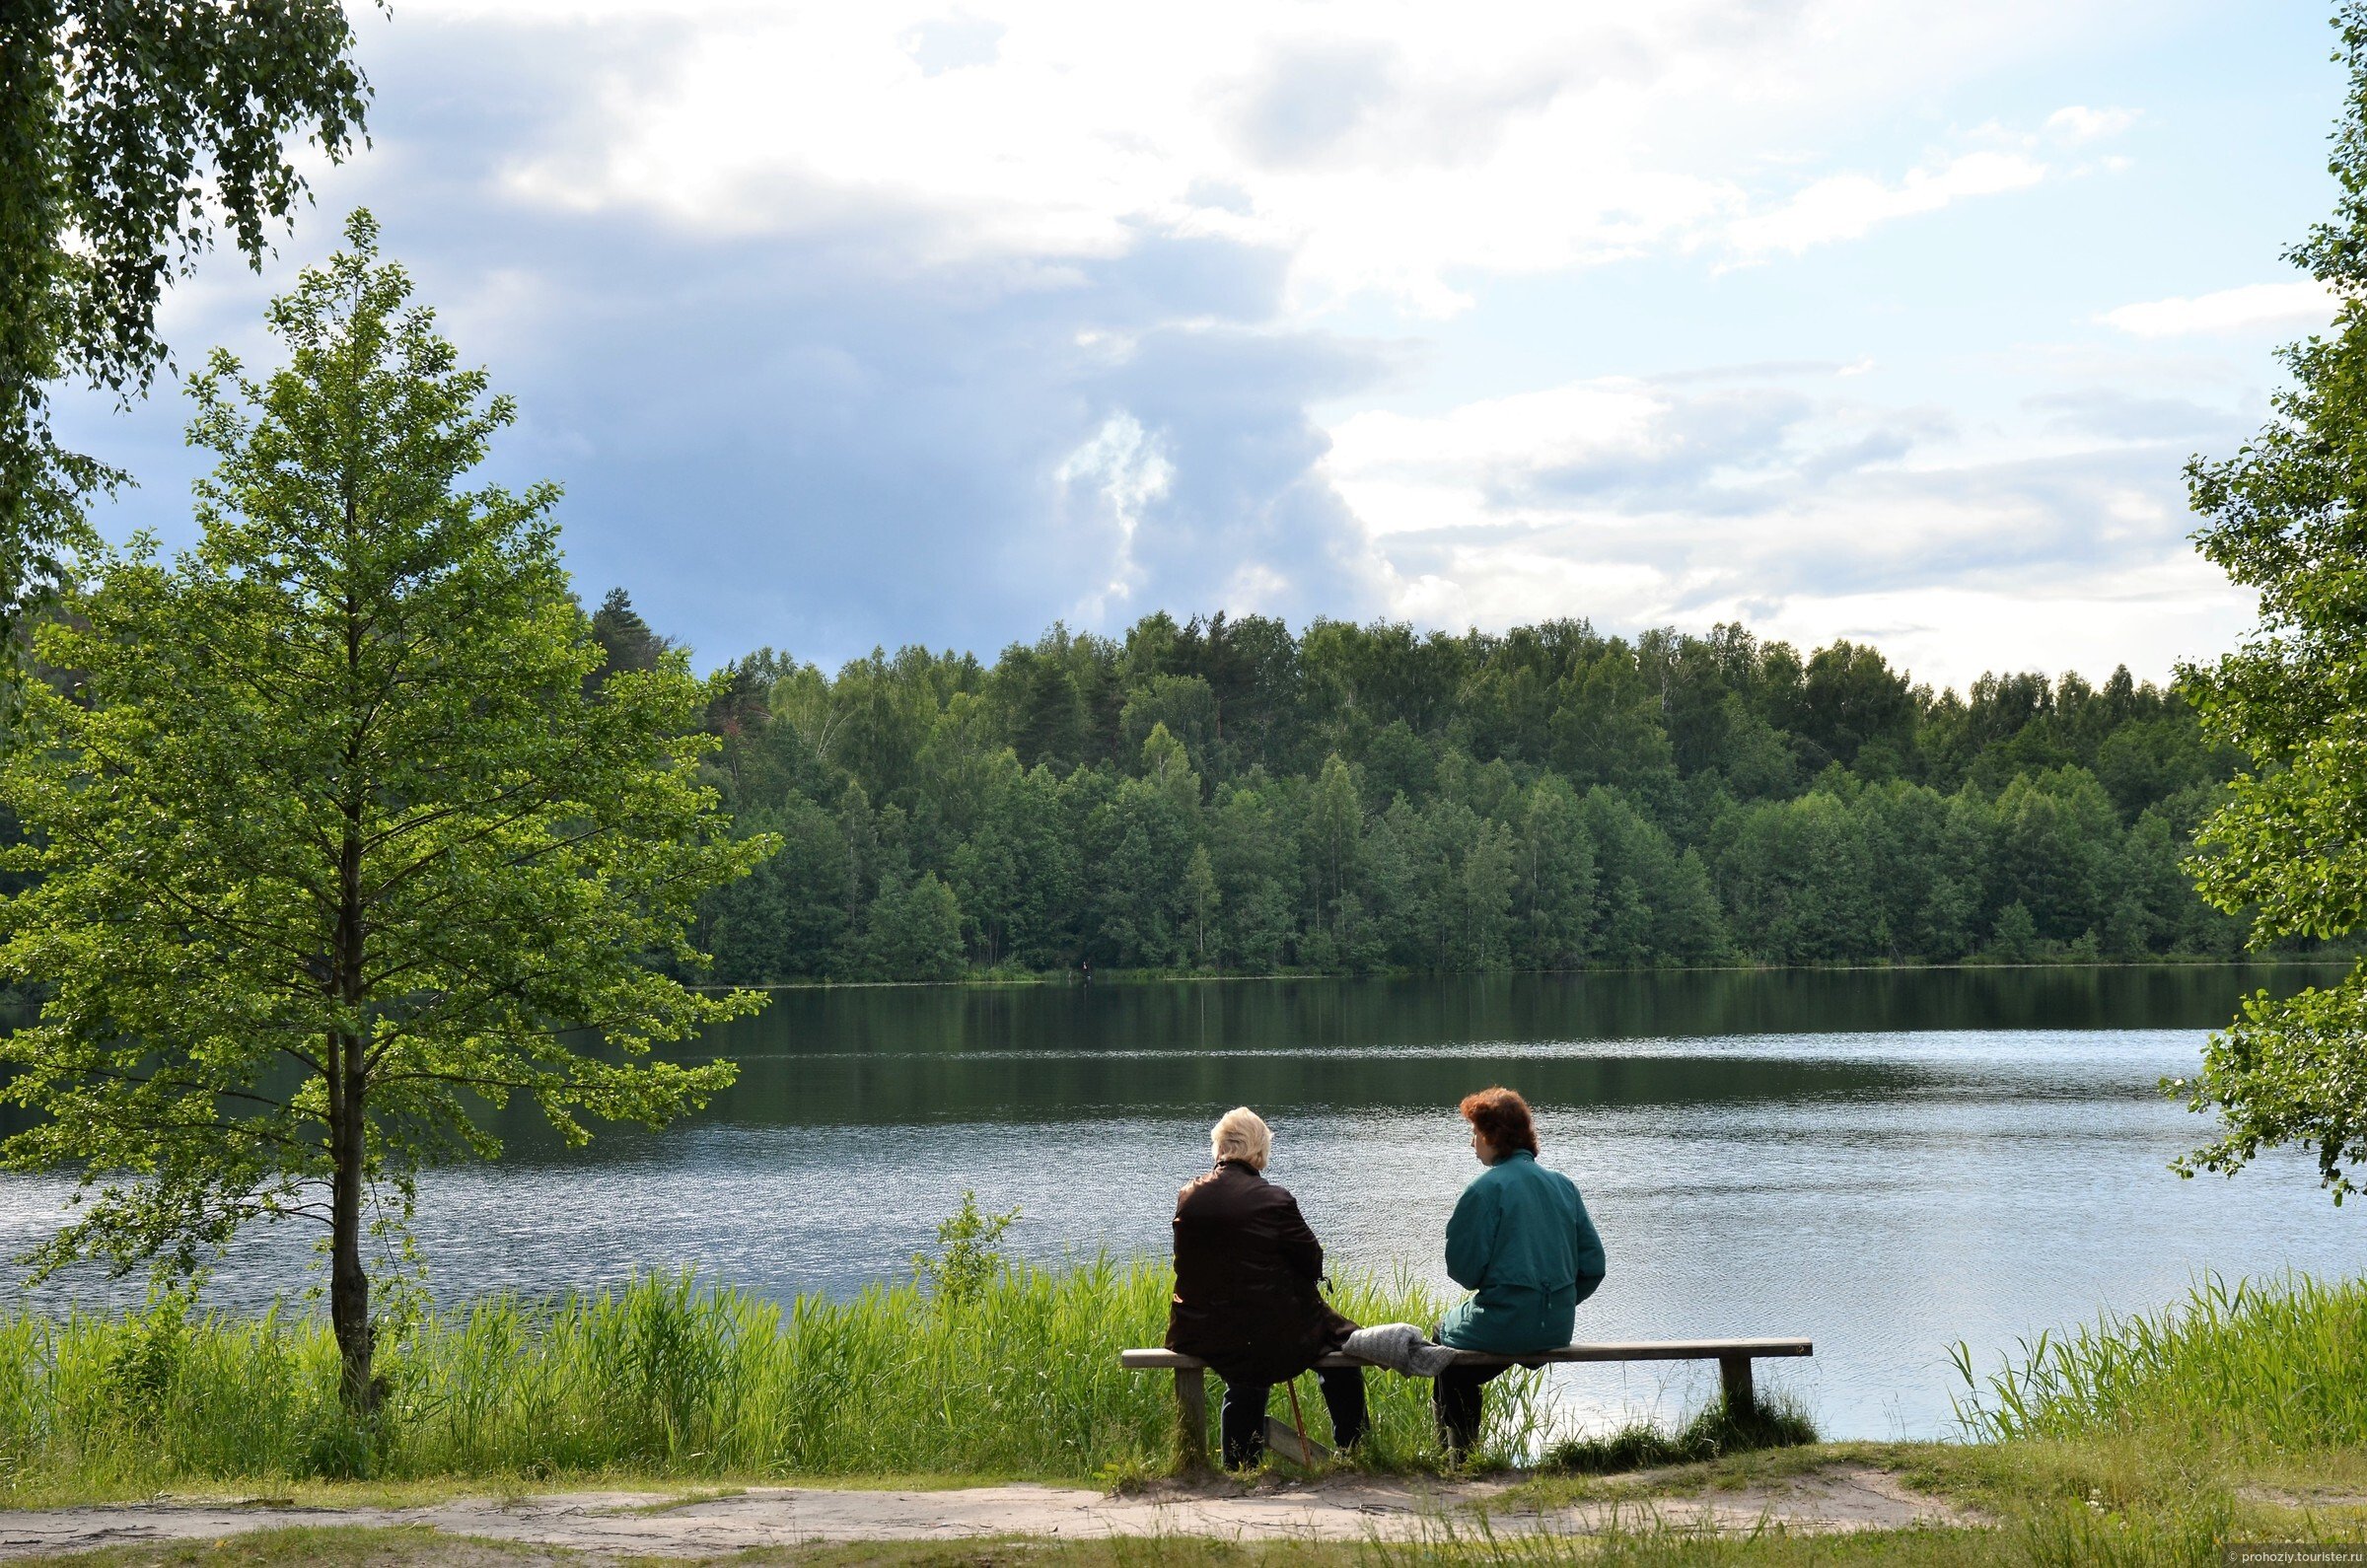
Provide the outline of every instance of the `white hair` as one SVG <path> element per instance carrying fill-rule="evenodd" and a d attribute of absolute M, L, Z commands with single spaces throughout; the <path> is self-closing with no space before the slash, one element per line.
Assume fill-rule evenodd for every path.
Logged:
<path fill-rule="evenodd" d="M 1210 1130 L 1212 1157 L 1215 1161 L 1240 1160 L 1260 1171 L 1265 1167 L 1270 1149 L 1271 1133 L 1266 1123 L 1255 1112 L 1245 1106 L 1235 1108 L 1225 1113 Z"/>

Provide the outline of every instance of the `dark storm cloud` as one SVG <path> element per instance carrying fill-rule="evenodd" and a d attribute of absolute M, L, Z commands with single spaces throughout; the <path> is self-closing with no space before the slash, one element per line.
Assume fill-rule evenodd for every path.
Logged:
<path fill-rule="evenodd" d="M 694 643 L 707 664 L 765 643 L 827 661 L 910 639 L 989 650 L 1098 602 L 1112 625 L 1162 606 L 1184 611 L 1224 604 L 1304 615 L 1378 608 L 1347 510 L 1313 469 L 1326 445 L 1304 404 L 1361 387 L 1384 368 L 1370 347 L 1276 327 L 1285 258 L 1251 246 L 1141 233 L 1112 257 L 942 261 L 947 218 L 836 190 L 767 189 L 785 234 L 726 239 L 626 210 L 572 212 L 517 194 L 514 160 L 544 145 L 593 145 L 603 72 L 625 52 L 664 53 L 679 36 L 424 26 L 370 39 L 378 147 L 326 181 L 289 260 L 324 254 L 344 210 L 366 202 L 467 359 L 484 362 L 524 412 L 492 466 L 501 480 L 560 479 L 565 547 L 584 593 L 623 584 L 656 624 Z M 177 451 L 183 410 L 166 394 L 125 420 L 103 419 L 86 399 L 69 412 L 85 445 L 134 466 L 147 487 L 104 519 L 112 534 L 150 523 L 171 539 L 187 537 L 185 482 L 196 461 Z M 1084 522 L 1058 471 L 1113 420 L 1132 419 L 1172 473 L 1125 533 Z M 221 295 L 179 330 L 183 349 L 253 332 L 262 293 L 222 273 Z M 923 40 L 944 63 L 992 43 L 980 35 Z M 1130 570 L 1131 595 L 1101 592 Z"/>

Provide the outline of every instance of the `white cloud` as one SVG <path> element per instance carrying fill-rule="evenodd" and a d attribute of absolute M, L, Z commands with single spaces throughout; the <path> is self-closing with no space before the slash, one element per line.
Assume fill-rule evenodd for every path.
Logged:
<path fill-rule="evenodd" d="M 2123 108 L 2093 108 L 2081 106 L 2068 106 L 2053 112 L 2045 122 L 2046 130 L 2060 140 L 2073 143 L 2088 141 L 2120 134 L 2133 125 L 2138 116 L 2136 111 Z"/>
<path fill-rule="evenodd" d="M 2134 110 L 2070 106 L 2053 111 L 2035 134 L 1992 123 L 1980 127 L 1970 140 L 1987 144 L 1926 161 L 1894 182 L 1861 173 L 1843 173 L 1814 180 L 1779 205 L 1738 217 L 1726 228 L 1726 243 L 1748 259 L 1778 252 L 1797 254 L 1818 246 L 1858 239 L 1885 223 L 1941 210 L 1964 200 L 2024 190 L 2060 176 L 2101 168 L 2114 174 L 2127 167 L 2126 159 L 2111 159 L 2066 170 L 2048 164 L 2041 155 L 2048 143 L 2066 147 L 2120 134 L 2138 118 Z"/>
<path fill-rule="evenodd" d="M 1380 409 L 1355 414 L 1334 427 L 1324 471 L 1375 536 L 1508 520 L 1498 493 L 1535 472 L 1605 457 L 1646 457 L 1667 444 L 1668 399 L 1638 382 L 1613 379 L 1472 402 L 1436 417 L 1414 417 Z"/>
<path fill-rule="evenodd" d="M 2159 338 L 2279 327 L 2296 328 L 2322 326 L 2331 321 L 2338 305 L 2333 294 L 2313 279 L 2283 283 L 2243 286 L 2188 298 L 2173 298 L 2127 305 L 2100 315 L 2099 321 L 2140 337 Z"/>
<path fill-rule="evenodd" d="M 1881 0 L 1675 0 L 1649 7 L 1480 0 L 1453 13 L 1400 0 L 1213 0 L 1187 11 L 1017 0 L 902 0 L 830 8 L 727 0 L 410 0 L 397 31 L 422 92 L 382 71 L 381 148 L 344 170 L 443 216 L 447 318 L 527 392 L 532 435 L 571 481 L 570 546 L 591 575 L 671 591 L 701 647 L 861 648 L 921 634 L 988 641 L 1061 614 L 1104 629 L 1154 606 L 1399 615 L 1450 626 L 1584 613 L 1620 628 L 1740 616 L 1802 642 L 1869 634 L 1924 674 L 1962 681 L 1988 665 L 2164 670 L 2171 653 L 2223 644 L 2233 598 L 2186 551 L 2177 465 L 2256 395 L 2267 361 L 2154 337 L 2251 320 L 2253 290 L 2126 307 L 2067 345 L 2030 341 L 2030 294 L 1930 303 L 1931 277 L 1901 277 L 1895 313 L 1766 309 L 1821 278 L 1809 264 L 1708 282 L 1701 264 L 1816 253 L 1936 212 L 2097 172 L 2133 111 L 2015 96 L 2017 64 L 2063 61 L 2062 36 L 2105 15 L 2105 0 L 2017 0 L 1935 10 Z M 1695 265 L 1624 269 L 1592 293 L 1495 285 L 1638 255 Z M 1492 307 L 1399 344 L 1378 304 L 1437 318 Z M 2026 238 L 1999 198 L 1973 250 L 1992 258 Z M 724 553 L 743 564 L 720 586 L 678 564 Z M 1503 393 L 1508 361 L 1563 384 Z M 1730 352 L 1765 363 L 1655 375 Z M 1579 318 L 1591 309 L 1663 314 L 1623 323 Z"/>
<path fill-rule="evenodd" d="M 2254 605 L 2190 552 L 2129 571 L 2011 587 L 1937 585 L 1867 594 L 1792 594 L 1770 602 L 1741 599 L 1699 606 L 1694 626 L 1739 618 L 1762 634 L 1810 648 L 1840 638 L 1872 643 L 1918 679 L 1963 690 L 1983 673 L 2036 670 L 2050 674 L 2078 671 L 2097 680 L 2123 662 L 2141 678 L 2165 679 L 2179 661 L 2206 656 L 2234 644 L 2257 615 Z"/>
<path fill-rule="evenodd" d="M 1960 200 L 2028 188 L 2047 178 L 2046 166 L 2019 152 L 1978 150 L 1911 171 L 1893 185 L 1867 176 L 1851 174 L 1829 177 L 1813 182 L 1776 209 L 1737 220 L 1727 230 L 1728 241 L 1747 258 L 1779 251 L 1796 254 L 1817 246 L 1860 238 L 1884 222 L 1939 210 Z"/>
<path fill-rule="evenodd" d="M 1146 509 L 1170 492 L 1176 470 L 1157 441 L 1130 412 L 1111 414 L 1092 439 L 1067 456 L 1055 471 L 1053 480 L 1075 501 L 1081 494 L 1084 512 L 1112 535 L 1106 547 L 1111 573 L 1072 611 L 1088 625 L 1101 623 L 1114 607 L 1128 602 L 1142 585 L 1143 574 L 1136 558 L 1135 542 Z"/>
<path fill-rule="evenodd" d="M 1426 416 L 1365 411 L 1340 421 L 1324 469 L 1390 567 L 1393 611 L 1432 624 L 1501 626 L 1547 616 L 1586 615 L 1611 628 L 1702 627 L 1726 618 L 1813 645 L 1845 635 L 1875 641 L 1925 677 L 1962 684 L 1988 668 L 2079 669 L 2101 676 L 2121 660 L 2158 678 L 2176 658 L 2223 647 L 2250 615 L 2249 603 L 2191 555 L 2176 466 L 2184 431 L 2155 441 L 2030 420 L 2018 428 L 1956 427 L 1932 413 L 1869 405 L 1841 393 L 1862 384 L 1836 376 L 1821 383 L 1593 381 L 1479 401 Z"/>
<path fill-rule="evenodd" d="M 1948 151 L 1901 178 L 1841 174 L 1787 194 L 1758 187 L 1923 92 L 2078 25 L 2087 8 L 2019 0 L 1934 12 L 1854 0 L 1812 0 L 1775 12 L 1727 0 L 1677 0 L 1644 9 L 1483 0 L 1474 9 L 1325 0 L 1284 8 L 1244 0 L 1171 9 L 1027 0 L 948 6 L 929 0 L 803 9 L 603 0 L 584 22 L 571 7 L 508 12 L 554 26 L 640 29 L 668 39 L 613 60 L 587 89 L 589 111 L 509 162 L 513 195 L 574 212 L 634 206 L 717 235 L 803 234 L 884 206 L 926 216 L 925 233 L 903 235 L 898 258 L 917 263 L 990 255 L 1107 257 L 1146 231 L 1241 239 L 1288 250 L 1298 297 L 1310 306 L 1370 292 L 1439 317 L 1470 303 L 1460 273 L 1539 273 L 1710 242 L 1756 255 L 1850 239 L 1887 220 L 2036 182 L 2045 171 L 2022 148 Z M 2061 135 L 2109 134 L 2120 111 L 2064 108 L 2047 123 Z M 455 0 L 420 0 L 431 18 L 467 14 Z"/>

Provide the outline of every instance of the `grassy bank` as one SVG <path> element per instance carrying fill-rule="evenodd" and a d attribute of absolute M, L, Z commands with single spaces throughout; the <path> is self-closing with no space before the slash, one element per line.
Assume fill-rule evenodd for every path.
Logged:
<path fill-rule="evenodd" d="M 847 1302 L 807 1295 L 785 1305 L 681 1278 L 644 1278 L 627 1289 L 538 1307 L 504 1297 L 420 1319 L 384 1348 L 385 1412 L 375 1431 L 359 1432 L 336 1408 L 336 1352 L 323 1322 L 310 1316 L 190 1317 L 173 1303 L 121 1317 L 20 1318 L 0 1324 L 0 1494 L 137 1493 L 199 1481 L 355 1475 L 391 1480 L 472 1475 L 540 1481 L 631 1471 L 659 1477 L 929 1475 L 1095 1480 L 1167 1467 L 1175 1455 L 1171 1381 L 1118 1368 L 1119 1349 L 1160 1342 L 1172 1278 L 1164 1263 L 1100 1261 L 1060 1272 L 1007 1266 L 943 1297 L 916 1285 L 871 1289 Z M 1427 1384 L 1376 1375 L 1369 1463 L 1394 1468 L 1431 1462 Z M 1360 1321 L 1435 1320 L 1440 1305 L 1406 1281 L 1348 1279 L 1333 1299 Z M 1526 1452 L 1540 1437 L 1529 1385 L 1495 1400 L 1489 1440 L 1498 1453 Z M 1308 1398 L 1318 1436 L 1322 1401 Z"/>
<path fill-rule="evenodd" d="M 913 1286 L 781 1306 L 670 1278 L 538 1309 L 505 1298 L 421 1321 L 388 1351 L 389 1413 L 366 1453 L 334 1407 L 334 1351 L 310 1318 L 190 1318 L 169 1309 L 124 1317 L 20 1319 L 0 1326 L 0 1450 L 7 1501 L 21 1506 L 102 1495 L 261 1490 L 368 1469 L 382 1493 L 425 1497 L 440 1487 L 538 1490 L 591 1480 L 697 1484 L 805 1477 L 1127 1479 L 1172 1461 L 1172 1402 L 1165 1379 L 1119 1372 L 1114 1352 L 1158 1337 L 1169 1280 L 1162 1265 L 1099 1263 L 1063 1272 L 1006 1268 L 942 1299 Z M 1522 1564 L 1552 1561 L 1799 1563 L 2215 1563 L 2226 1540 L 2357 1538 L 2367 1527 L 2367 1283 L 2292 1280 L 2236 1287 L 2207 1282 L 2176 1309 L 2040 1338 L 1989 1370 L 1961 1357 L 1966 1442 L 1700 1448 L 1701 1424 L 1652 1442 L 1632 1433 L 1572 1446 L 1499 1501 L 1501 1507 L 1635 1500 L 1639 1528 L 1551 1546 L 1449 1520 L 1422 1545 L 1273 1549 L 1169 1542 L 1160 1561 Z M 1646 1525 L 1654 1499 L 1771 1486 L 1851 1468 L 1882 1470 L 1990 1522 L 1849 1537 L 1705 1540 Z M 1424 1384 L 1375 1374 L 1373 1468 L 1434 1466 Z M 1552 1451 L 1533 1385 L 1492 1402 L 1495 1457 Z M 1341 1305 L 1366 1319 L 1426 1319 L 1438 1306 L 1405 1282 L 1348 1281 Z M 1662 1466 L 1644 1475 L 1598 1473 L 1631 1461 Z"/>
<path fill-rule="evenodd" d="M 2181 1305 L 2152 1315 L 2114 1316 L 2064 1336 L 2044 1335 L 1984 1377 L 1960 1346 L 1956 1357 L 1970 1393 L 1960 1404 L 1974 1434 L 1993 1441 L 2070 1442 L 2142 1437 L 2150 1442 L 2255 1460 L 2367 1446 L 2367 1281 L 2325 1282 L 2298 1276 L 2267 1283 L 2206 1280 Z"/>

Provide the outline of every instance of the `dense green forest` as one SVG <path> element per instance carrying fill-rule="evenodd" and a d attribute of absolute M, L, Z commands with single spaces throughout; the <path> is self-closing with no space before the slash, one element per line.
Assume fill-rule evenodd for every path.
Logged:
<path fill-rule="evenodd" d="M 1982 677 L 1966 696 L 1915 684 L 1872 648 L 1839 642 L 1806 656 L 1736 626 L 1618 639 L 1574 620 L 1459 636 L 1318 619 L 1297 636 L 1275 619 L 1154 615 L 1115 640 L 1055 628 L 986 664 L 970 654 L 878 651 L 830 675 L 767 649 L 732 664 L 708 720 L 725 741 L 712 774 L 743 831 L 777 831 L 785 846 L 753 877 L 710 897 L 702 917 L 719 978 L 752 983 L 819 977 L 927 979 L 1078 966 L 1269 972 L 2215 956 L 2241 949 L 2245 925 L 2202 905 L 2180 867 L 2195 822 L 2241 758 L 2205 744 L 2182 699 L 2117 670 L 2103 685 L 2031 674 Z M 593 618 L 612 665 L 646 665 L 665 646 L 617 591 Z"/>

